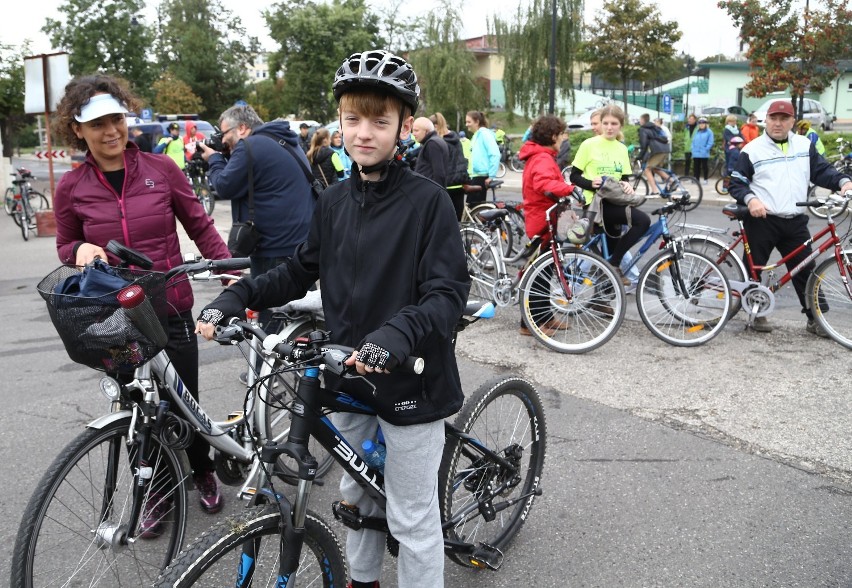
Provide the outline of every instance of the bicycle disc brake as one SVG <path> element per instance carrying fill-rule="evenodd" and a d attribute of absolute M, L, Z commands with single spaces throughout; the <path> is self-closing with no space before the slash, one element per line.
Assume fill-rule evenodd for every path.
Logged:
<path fill-rule="evenodd" d="M 763 317 L 768 315 L 774 310 L 775 304 L 775 298 L 773 292 L 767 287 L 761 284 L 753 284 L 744 291 L 742 297 L 742 307 L 751 318 Z"/>
<path fill-rule="evenodd" d="M 514 300 L 514 290 L 511 278 L 501 278 L 496 281 L 493 287 L 493 294 L 495 303 L 501 307 L 510 306 Z"/>

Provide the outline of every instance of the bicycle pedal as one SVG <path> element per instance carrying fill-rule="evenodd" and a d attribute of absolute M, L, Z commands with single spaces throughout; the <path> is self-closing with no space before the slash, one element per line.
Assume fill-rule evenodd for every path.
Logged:
<path fill-rule="evenodd" d="M 387 523 L 386 519 L 377 517 L 367 517 L 361 516 L 357 506 L 344 503 L 340 501 L 332 503 L 332 511 L 336 519 L 340 521 L 349 528 L 354 530 L 369 529 L 383 531 L 387 531 Z"/>
<path fill-rule="evenodd" d="M 469 557 L 469 561 L 472 566 L 483 569 L 486 568 L 495 571 L 499 569 L 503 563 L 504 555 L 502 551 L 488 544 L 480 543 L 473 550 Z"/>

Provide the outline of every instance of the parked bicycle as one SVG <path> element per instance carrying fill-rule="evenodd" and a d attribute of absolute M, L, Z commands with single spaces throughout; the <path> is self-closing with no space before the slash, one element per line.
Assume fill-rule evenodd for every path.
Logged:
<path fill-rule="evenodd" d="M 757 265 L 753 262 L 743 221 L 749 214 L 747 206 L 732 204 L 725 207 L 722 212 L 739 225 L 733 242 L 726 243 L 713 236 L 698 234 L 684 237 L 685 247 L 703 253 L 715 261 L 726 275 L 732 292 L 731 317 L 742 307 L 747 313 L 747 329 L 755 318 L 769 315 L 775 308 L 775 293 L 801 271 L 804 266 L 829 250 L 834 253 L 818 264 L 810 276 L 806 288 L 806 303 L 816 321 L 832 339 L 852 350 L 852 250 L 842 248 L 852 234 L 852 226 L 841 236 L 837 231 L 835 217 L 844 214 L 852 197 L 852 191 L 841 195 L 836 193 L 829 198 L 826 210 L 826 226 L 801 245 L 773 264 Z M 813 244 L 815 248 L 812 255 L 776 280 L 773 271 L 803 251 L 808 244 Z M 736 251 L 741 243 L 746 254 L 744 263 Z M 797 206 L 812 206 L 816 203 L 809 201 L 797 203 Z M 758 272 L 763 272 L 764 282 L 758 280 Z"/>
<path fill-rule="evenodd" d="M 711 340 L 721 332 L 728 317 L 731 303 L 731 292 L 723 271 L 707 256 L 691 250 L 669 231 L 673 215 L 681 225 L 686 221 L 684 211 L 690 209 L 689 203 L 675 199 L 650 213 L 659 217 L 649 228 L 640 240 L 641 244 L 632 254 L 630 261 L 621 268 L 625 276 L 635 267 L 640 269 L 635 292 L 638 312 L 643 322 L 654 335 L 671 345 L 689 347 L 701 345 Z M 601 255 L 606 261 L 611 258 L 606 235 L 601 231 L 594 234 L 584 247 Z M 655 254 L 644 265 L 645 254 L 662 239 L 660 252 Z"/>
<path fill-rule="evenodd" d="M 827 209 L 834 207 L 829 201 L 829 197 L 832 193 L 837 194 L 830 190 L 814 185 L 810 185 L 807 199 L 816 203 L 808 207 L 809 212 L 817 217 L 825 219 L 827 215 Z M 838 147 L 838 154 L 828 158 L 836 169 L 852 178 L 852 144 L 841 137 L 836 140 Z M 840 213 L 835 209 L 835 217 L 850 214 L 848 207 L 844 212 Z"/>
<path fill-rule="evenodd" d="M 49 209 L 50 205 L 46 196 L 40 192 L 32 188 L 31 182 L 35 179 L 30 170 L 22 167 L 17 169 L 17 173 L 12 175 L 16 177 L 12 182 L 13 186 L 6 189 L 4 197 L 4 207 L 6 211 L 13 219 L 15 223 L 21 230 L 23 239 L 27 241 L 32 231 L 36 229 L 36 212 Z"/>
<path fill-rule="evenodd" d="M 184 541 L 187 518 L 187 489 L 193 482 L 182 451 L 191 443 L 194 434 L 202 434 L 216 451 L 216 469 L 222 483 L 240 486 L 239 496 L 247 499 L 258 485 L 259 458 L 252 443 L 284 438 L 289 428 L 289 413 L 269 409 L 269 402 L 285 403 L 296 386 L 297 374 L 272 375 L 281 367 L 280 361 L 264 362 L 240 410 L 234 410 L 225 421 L 215 421 L 191 395 L 162 349 L 164 341 L 156 342 L 147 335 L 166 313 L 165 284 L 173 275 L 206 281 L 240 277 L 228 274 L 212 275 L 210 271 L 233 271 L 248 268 L 249 259 L 200 260 L 175 267 L 166 274 L 122 267 L 112 271 L 144 292 L 142 320 L 117 305 L 116 294 L 96 297 L 63 296 L 54 290 L 68 279 L 80 276 L 79 267 L 63 266 L 46 277 L 38 286 L 69 354 L 74 360 L 107 372 L 99 387 L 110 402 L 110 412 L 92 421 L 78 437 L 65 447 L 40 480 L 23 514 L 12 557 L 11 586 L 20 588 L 60 585 L 113 586 L 148 586 L 179 551 Z M 151 267 L 149 258 L 113 241 L 106 248 L 128 266 Z M 146 512 L 160 507 L 159 537 L 142 539 L 141 523 Z M 290 323 L 280 336 L 294 338 L 314 329 L 314 325 L 306 319 Z M 274 473 L 287 483 L 295 483 L 295 472 L 284 458 L 276 464 Z"/>
<path fill-rule="evenodd" d="M 644 165 L 642 165 L 642 171 L 635 174 L 632 183 L 635 194 L 647 197 L 658 197 L 666 199 L 677 199 L 689 203 L 685 211 L 691 211 L 699 206 L 703 197 L 703 189 L 700 183 L 696 178 L 689 176 L 678 176 L 673 170 L 664 168 L 652 168 L 652 175 L 654 182 L 654 188 L 649 191 L 649 185 L 644 175 Z M 661 173 L 666 175 L 666 179 L 662 179 Z"/>
<path fill-rule="evenodd" d="M 492 299 L 498 306 L 509 306 L 520 302 L 522 320 L 535 338 L 550 349 L 565 353 L 583 353 L 597 348 L 614 336 L 623 321 L 625 310 L 625 296 L 623 284 L 609 264 L 597 254 L 566 244 L 560 244 L 557 238 L 549 239 L 549 251 L 539 255 L 541 245 L 549 235 L 557 235 L 557 218 L 570 210 L 572 199 L 579 202 L 584 197 L 580 194 L 559 199 L 546 213 L 548 231 L 533 238 L 524 249 L 507 260 L 500 244 L 500 226 L 509 212 L 504 209 L 485 210 L 480 213 L 484 226 L 462 226 L 461 230 L 471 281 L 471 297 Z M 510 275 L 508 265 L 521 264 L 514 276 Z"/>
<path fill-rule="evenodd" d="M 306 446 L 306 439 L 315 438 L 382 509 L 386 504 L 383 472 L 367 465 L 356 448 L 361 440 L 347 439 L 331 424 L 327 414 L 335 412 L 374 414 L 372 408 L 341 393 L 321 387 L 318 377 L 321 369 L 346 377 L 358 377 L 343 365 L 352 349 L 330 344 L 327 333 L 319 331 L 310 334 L 308 343 L 293 345 L 239 320 L 226 327 L 217 327 L 217 340 L 224 342 L 249 335 L 262 339 L 264 350 L 304 373 L 295 399 L 286 406 L 294 414 L 288 441 L 260 448 L 266 478 L 253 501 L 253 508 L 213 527 L 180 554 L 156 581 L 157 588 L 220 585 L 285 587 L 299 585 L 343 586 L 346 581 L 346 562 L 343 548 L 325 521 L 309 508 L 316 461 Z M 535 498 L 540 495 L 546 448 L 546 424 L 543 404 L 533 385 L 520 378 L 502 375 L 471 394 L 453 424 L 445 423 L 446 443 L 440 467 L 438 496 L 446 555 L 460 565 L 480 569 L 498 570 L 505 558 L 505 551 L 529 515 Z M 301 462 L 298 488 L 292 500 L 276 489 L 271 467 L 282 452 L 295 457 Z M 333 505 L 334 516 L 352 529 L 366 528 L 389 532 L 385 518 L 361 516 L 357 508 L 338 502 Z M 388 532 L 388 550 L 393 554 L 399 546 Z M 405 364 L 414 373 L 423 367 L 413 360 Z"/>
<path fill-rule="evenodd" d="M 184 171 L 191 185 L 193 190 L 208 216 L 212 216 L 213 211 L 215 207 L 215 194 L 209 182 L 207 174 L 207 163 L 199 157 L 193 157 L 187 161 Z"/>
<path fill-rule="evenodd" d="M 525 162 L 519 159 L 518 154 L 513 151 L 510 140 L 506 137 L 503 144 L 500 147 L 501 164 L 502 164 L 512 171 L 518 173 L 522 173 L 524 168 Z M 498 177 L 503 177 L 505 170 L 504 170 L 502 175 L 498 173 Z"/>

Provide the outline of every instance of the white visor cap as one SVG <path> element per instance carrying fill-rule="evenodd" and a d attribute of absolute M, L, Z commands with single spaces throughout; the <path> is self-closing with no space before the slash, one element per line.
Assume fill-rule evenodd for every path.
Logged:
<path fill-rule="evenodd" d="M 87 103 L 82 106 L 80 115 L 75 115 L 75 121 L 82 123 L 87 122 L 109 114 L 123 114 L 129 111 L 114 97 L 110 94 L 98 94 L 91 97 Z"/>

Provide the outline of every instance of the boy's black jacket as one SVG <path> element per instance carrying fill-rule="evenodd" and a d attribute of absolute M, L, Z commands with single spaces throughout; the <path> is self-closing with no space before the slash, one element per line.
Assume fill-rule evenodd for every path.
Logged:
<path fill-rule="evenodd" d="M 326 325 L 335 343 L 357 347 L 367 339 L 389 351 L 400 361 L 411 355 L 424 357 L 426 367 L 422 375 L 405 374 L 400 371 L 367 377 L 378 388 L 375 397 L 350 381 L 341 381 L 339 388 L 372 405 L 384 420 L 399 425 L 429 422 L 450 416 L 460 409 L 463 398 L 451 337 L 466 304 L 470 281 L 455 213 L 445 189 L 394 161 L 381 182 L 363 182 L 353 168 L 353 178 L 327 188 L 317 203 L 308 239 L 286 263 L 255 279 L 243 279 L 221 294 L 209 307 L 219 309 L 232 317 L 234 309 L 275 307 L 302 296 L 319 277 Z"/>

